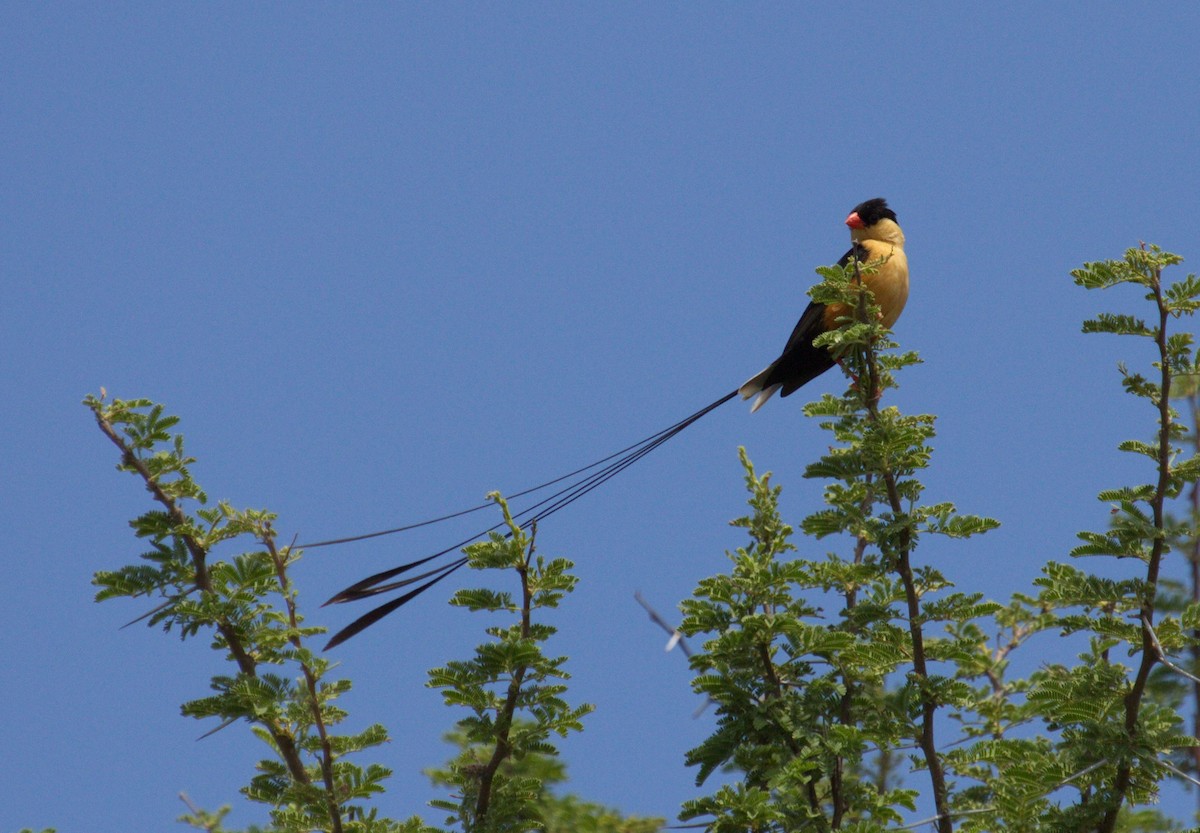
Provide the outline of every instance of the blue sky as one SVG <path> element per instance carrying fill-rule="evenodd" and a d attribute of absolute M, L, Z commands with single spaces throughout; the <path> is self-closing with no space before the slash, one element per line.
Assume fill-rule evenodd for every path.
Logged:
<path fill-rule="evenodd" d="M 0 414 L 5 443 L 3 661 L 9 681 L 0 825 L 99 831 L 166 829 L 183 810 L 178 791 L 207 808 L 234 802 L 234 827 L 263 820 L 237 796 L 261 750 L 238 728 L 196 743 L 205 727 L 177 714 L 222 666 L 204 645 L 121 625 L 142 610 L 132 603 L 92 604 L 91 573 L 132 561 L 142 549 L 125 524 L 148 504 L 78 402 L 88 391 L 157 399 L 178 415 L 209 495 L 277 512 L 282 535 L 321 538 L 392 526 L 476 503 L 492 488 L 514 491 L 612 451 L 677 420 L 739 384 L 777 354 L 804 304 L 815 266 L 835 261 L 848 244 L 842 218 L 861 199 L 887 196 L 907 233 L 913 292 L 896 337 L 926 363 L 905 373 L 893 404 L 940 417 L 927 495 L 1005 523 L 977 542 L 923 545 L 919 554 L 966 588 L 1000 598 L 1029 587 L 1045 560 L 1066 558 L 1076 531 L 1106 524 L 1096 491 L 1146 476 L 1114 444 L 1149 433 L 1152 414 L 1119 393 L 1116 362 L 1149 362 L 1148 346 L 1079 334 L 1083 317 L 1133 301 L 1075 289 L 1068 270 L 1147 240 L 1196 259 L 1200 105 L 1194 61 L 1200 6 L 1099 3 L 1041 4 L 467 4 L 5 4 L 0 13 L 0 381 L 11 405 Z M 828 440 L 801 415 L 802 394 L 751 415 L 732 403 L 539 530 L 542 551 L 574 559 L 583 583 L 555 620 L 574 675 L 573 699 L 597 704 L 584 733 L 563 745 L 575 791 L 590 799 L 669 819 L 696 790 L 681 758 L 712 726 L 688 688 L 688 673 L 632 599 L 638 589 L 666 614 L 742 540 L 726 523 L 745 508 L 737 445 L 784 487 L 784 511 L 795 522 L 820 501 L 820 486 L 799 476 Z M 382 720 L 395 738 L 380 757 L 397 771 L 380 809 L 396 817 L 422 811 L 432 793 L 420 771 L 447 757 L 440 738 L 455 718 L 424 685 L 425 669 L 472 650 L 479 627 L 439 590 L 336 651 L 356 689 L 345 701 L 355 726 Z M 309 554 L 294 572 L 311 622 L 339 628 L 357 611 L 315 606 L 350 580 L 449 543 L 458 530 L 435 530 Z M 831 373 L 810 387 L 814 397 L 841 384 Z"/>

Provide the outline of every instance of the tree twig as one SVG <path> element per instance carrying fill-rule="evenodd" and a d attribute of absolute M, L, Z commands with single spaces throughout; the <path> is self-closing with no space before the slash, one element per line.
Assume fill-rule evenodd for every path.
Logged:
<path fill-rule="evenodd" d="M 912 651 L 913 672 L 917 676 L 922 712 L 919 742 L 930 776 L 937 816 L 930 820 L 936 822 L 939 833 L 952 833 L 953 828 L 943 764 L 936 746 L 934 728 L 937 704 L 927 686 L 930 678 L 926 658 L 923 631 L 920 621 L 920 602 L 911 561 L 912 539 L 910 528 L 905 524 L 899 534 L 893 557 L 904 588 Z M 878 362 L 873 343 L 869 338 L 863 348 L 869 384 L 863 396 L 868 421 L 874 424 L 879 422 L 878 400 L 881 393 Z M 899 523 L 906 517 L 894 471 L 885 465 L 881 475 L 895 523 Z M 868 311 L 864 292 L 859 297 L 857 314 L 861 323 L 867 323 Z M 852 258 L 856 282 L 864 290 L 860 263 L 856 251 Z"/>
<path fill-rule="evenodd" d="M 1125 731 L 1131 742 L 1135 739 L 1141 704 L 1152 669 L 1159 660 L 1152 631 L 1160 566 L 1166 545 L 1164 504 L 1170 482 L 1171 456 L 1172 409 L 1170 403 L 1172 372 L 1168 345 L 1167 326 L 1170 313 L 1161 286 L 1161 269 L 1156 266 L 1153 270 L 1152 293 L 1158 308 L 1159 318 L 1155 341 L 1159 353 L 1160 385 L 1158 393 L 1158 478 L 1151 504 L 1155 533 L 1147 566 L 1146 580 L 1147 590 L 1142 600 L 1140 614 L 1143 638 L 1141 661 L 1132 686 L 1125 697 Z M 1118 767 L 1113 787 L 1116 799 L 1106 812 L 1099 833 L 1114 833 L 1119 812 L 1130 787 L 1132 775 L 1132 760 L 1124 760 Z"/>
<path fill-rule="evenodd" d="M 143 461 L 119 433 L 97 404 L 92 410 L 100 430 L 120 449 L 123 463 L 138 474 L 156 501 L 165 508 L 168 516 L 176 527 L 184 527 L 188 519 L 178 502 L 165 491 Z M 311 783 L 293 738 L 284 728 L 270 721 L 259 718 L 258 722 L 269 732 L 292 778 L 303 784 Z M 257 664 L 247 651 L 236 629 L 227 621 L 215 620 L 212 624 L 218 630 L 241 672 L 249 677 L 257 678 Z M 214 592 L 206 567 L 207 549 L 191 535 L 181 532 L 174 532 L 187 549 L 192 559 L 195 586 L 203 593 L 210 594 Z"/>

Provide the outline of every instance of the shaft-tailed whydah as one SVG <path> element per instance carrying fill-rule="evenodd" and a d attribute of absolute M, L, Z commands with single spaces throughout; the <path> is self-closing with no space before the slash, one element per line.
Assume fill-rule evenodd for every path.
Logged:
<path fill-rule="evenodd" d="M 558 485 L 559 489 L 512 516 L 526 529 L 598 487 L 721 405 L 740 395 L 744 399 L 755 397 L 750 411 L 755 412 L 777 392 L 785 398 L 835 365 L 835 358 L 826 348 L 813 346 L 813 339 L 839 326 L 839 320 L 853 314 L 844 304 L 824 304 L 809 302 L 778 358 L 733 391 L 669 427 L 589 465 L 508 497 L 512 501 Z M 881 197 L 856 205 L 844 222 L 851 230 L 852 247 L 837 263 L 844 267 L 856 261 L 870 267 L 862 275 L 880 310 L 883 325 L 890 328 L 902 313 L 908 296 L 908 268 L 904 248 L 905 239 L 894 212 Z M 414 588 L 368 612 L 337 633 L 325 647 L 331 649 L 388 615 L 468 563 L 464 556 L 413 575 L 397 578 L 447 555 L 504 526 L 502 522 L 434 554 L 367 577 L 337 593 L 327 604 L 357 601 L 406 587 Z M 311 548 L 382 536 L 460 517 L 493 506 L 487 503 L 421 522 L 374 533 L 302 545 Z"/>

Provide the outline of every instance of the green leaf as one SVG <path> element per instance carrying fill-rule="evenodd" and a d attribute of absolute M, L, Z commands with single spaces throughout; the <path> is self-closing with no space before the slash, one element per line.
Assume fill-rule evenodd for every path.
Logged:
<path fill-rule="evenodd" d="M 1133 316 L 1102 313 L 1095 318 L 1084 321 L 1082 329 L 1084 333 L 1107 333 L 1121 335 L 1133 335 L 1153 338 L 1157 334 L 1156 329 L 1147 327 L 1144 321 Z"/>

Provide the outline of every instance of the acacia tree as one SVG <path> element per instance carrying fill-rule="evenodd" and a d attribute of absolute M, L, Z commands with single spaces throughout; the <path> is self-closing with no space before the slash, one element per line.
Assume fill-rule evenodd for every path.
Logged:
<path fill-rule="evenodd" d="M 1051 562 L 1036 581 L 1037 591 L 999 603 L 976 592 L 951 592 L 948 580 L 930 564 L 942 550 L 931 551 L 935 537 L 964 538 L 995 526 L 992 519 L 958 515 L 950 504 L 923 505 L 916 473 L 929 464 L 933 417 L 904 415 L 878 404 L 896 372 L 915 357 L 889 353 L 885 334 L 867 314 L 825 338 L 845 355 L 857 382 L 841 397 L 827 396 L 807 408 L 833 436 L 833 446 L 805 475 L 826 480 L 825 505 L 799 524 L 812 540 L 839 535 L 845 550 L 814 557 L 781 557 L 795 547 L 777 509 L 778 491 L 744 459 L 753 512 L 734 523 L 747 529 L 751 541 L 731 555 L 733 572 L 704 581 L 684 607 L 683 633 L 706 636 L 705 649 L 693 658 L 696 688 L 718 704 L 719 729 L 689 755 L 701 783 L 718 767 L 732 766 L 742 779 L 686 806 L 687 818 L 707 818 L 710 830 L 872 830 L 900 824 L 921 794 L 933 812 L 925 821 L 938 830 L 1109 830 L 1165 823 L 1148 806 L 1166 779 L 1187 774 L 1172 761 L 1196 747 L 1171 702 L 1148 688 L 1156 665 L 1187 673 L 1168 657 L 1193 650 L 1200 606 L 1190 599 L 1161 616 L 1159 590 L 1170 541 L 1196 541 L 1194 522 L 1171 522 L 1165 506 L 1200 475 L 1200 461 L 1174 446 L 1188 431 L 1169 404 L 1173 380 L 1198 371 L 1190 334 L 1169 332 L 1170 323 L 1195 311 L 1200 287 L 1193 275 L 1167 286 L 1161 273 L 1180 258 L 1149 246 L 1129 250 L 1122 260 L 1091 263 L 1072 274 L 1089 290 L 1128 284 L 1143 288 L 1155 314 L 1150 323 L 1125 314 L 1104 314 L 1084 324 L 1084 332 L 1148 337 L 1157 349 L 1154 379 L 1121 367 L 1124 388 L 1153 407 L 1155 441 L 1128 440 L 1119 449 L 1148 457 L 1154 467 L 1151 483 L 1105 489 L 1099 498 L 1113 506 L 1109 529 L 1085 534 L 1072 556 L 1120 558 L 1128 579 L 1104 579 L 1073 565 Z M 1011 654 L 1036 637 L 1047 640 L 1057 633 L 1088 638 L 1076 661 L 1047 664 L 1025 679 L 1008 679 Z M 817 300 L 854 302 L 857 276 L 828 271 Z M 899 782 L 879 775 L 895 774 L 899 754 L 910 755 L 910 772 Z"/>
<path fill-rule="evenodd" d="M 843 396 L 826 395 L 805 409 L 833 438 L 828 451 L 805 471 L 826 483 L 823 506 L 799 521 L 800 540 L 778 512 L 778 489 L 741 454 L 752 511 L 736 522 L 749 541 L 732 553 L 730 572 L 703 580 L 683 606 L 682 632 L 704 641 L 692 660 L 695 690 L 716 703 L 714 733 L 687 755 L 701 785 L 720 769 L 734 774 L 727 784 L 683 807 L 682 819 L 710 831 L 869 831 L 927 826 L 938 831 L 1097 831 L 1166 829 L 1168 821 L 1150 806 L 1164 783 L 1197 772 L 1197 740 L 1185 732 L 1179 709 L 1200 691 L 1194 660 L 1200 648 L 1200 581 L 1172 584 L 1167 578 L 1173 551 L 1190 572 L 1198 569 L 1195 384 L 1189 381 L 1192 422 L 1182 421 L 1170 403 L 1198 370 L 1191 337 L 1170 327 L 1200 306 L 1200 284 L 1193 275 L 1165 284 L 1162 272 L 1181 258 L 1145 245 L 1072 273 L 1085 289 L 1137 286 L 1151 304 L 1149 321 L 1126 313 L 1097 315 L 1083 330 L 1147 339 L 1157 352 L 1148 372 L 1121 368 L 1124 390 L 1151 406 L 1153 439 L 1125 441 L 1118 448 L 1148 459 L 1149 482 L 1104 489 L 1099 498 L 1112 507 L 1108 529 L 1084 533 L 1072 556 L 1115 559 L 1122 578 L 1101 577 L 1069 562 L 1049 562 L 1028 592 L 993 601 L 973 587 L 957 591 L 935 566 L 951 541 L 988 531 L 997 521 L 958 513 L 951 503 L 923 503 L 919 473 L 932 462 L 933 416 L 903 414 L 886 403 L 886 393 L 915 355 L 896 352 L 861 283 L 865 263 L 825 270 L 813 298 L 857 310 L 821 342 L 843 358 L 851 383 Z M 388 820 L 367 804 L 384 790 L 385 768 L 351 761 L 387 738 L 381 725 L 347 737 L 332 732 L 345 715 L 334 703 L 350 682 L 330 679 L 330 663 L 306 645 L 321 629 L 305 625 L 289 576 L 301 552 L 278 543 L 271 513 L 207 504 L 171 418 L 149 400 L 109 401 L 102 395 L 85 401 L 120 454 L 120 468 L 142 480 L 157 506 L 133 522 L 135 533 L 152 544 L 140 563 L 97 574 L 98 598 L 157 597 L 147 621 L 190 637 L 204 632 L 232 664 L 232 672 L 209 682 L 215 693 L 184 705 L 184 715 L 248 724 L 271 751 L 243 793 L 270 806 L 273 830 L 433 831 L 422 819 Z M 566 659 L 542 652 L 554 631 L 539 621 L 539 611 L 566 602 L 574 583 L 567 560 L 543 559 L 497 495 L 508 533 L 465 549 L 471 567 L 510 574 L 516 593 L 460 590 L 453 605 L 512 617 L 510 626 L 492 627 L 471 659 L 450 661 L 430 673 L 448 705 L 468 709 L 452 734 L 463 751 L 433 775 L 452 795 L 434 802 L 453 829 L 645 831 L 659 825 L 548 792 L 563 776 L 551 737 L 579 730 L 590 707 L 568 705 Z M 1034 641 L 1064 656 L 1023 677 L 1012 674 L 1012 656 Z M 212 560 L 214 545 L 240 536 L 254 541 L 251 551 L 227 561 Z M 221 814 L 192 809 L 185 820 L 207 830 L 221 830 Z M 1186 494 L 1193 501 L 1173 517 L 1169 505 Z"/>

